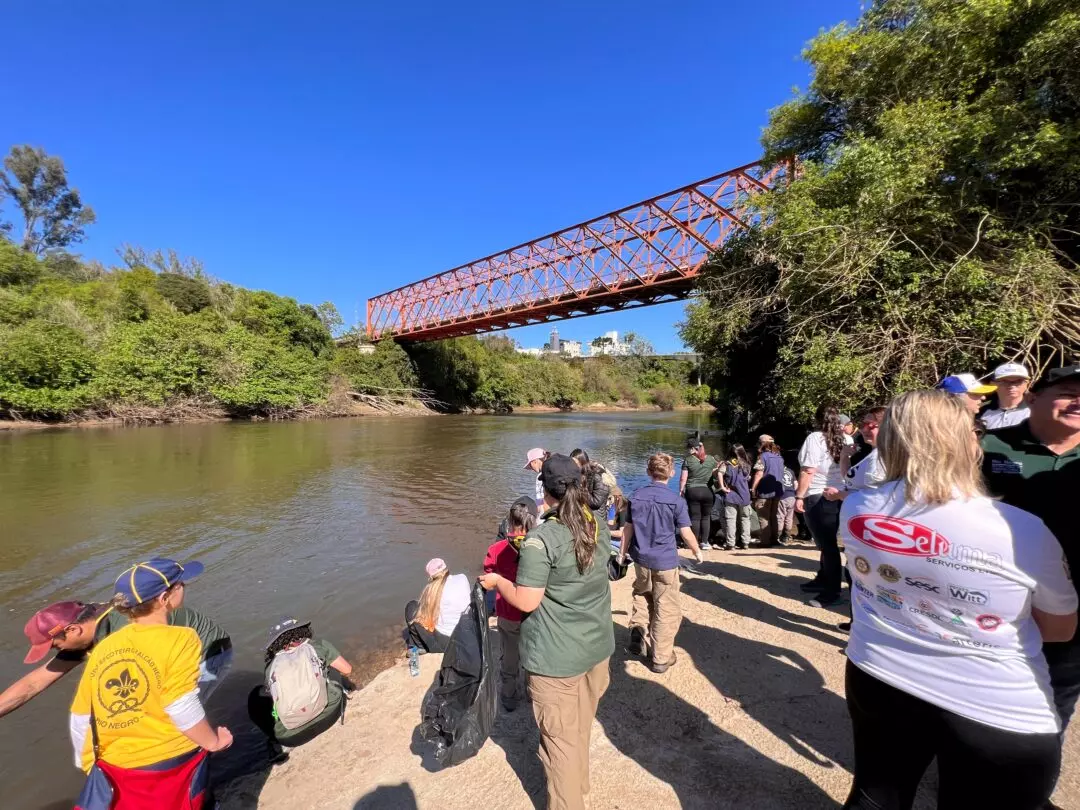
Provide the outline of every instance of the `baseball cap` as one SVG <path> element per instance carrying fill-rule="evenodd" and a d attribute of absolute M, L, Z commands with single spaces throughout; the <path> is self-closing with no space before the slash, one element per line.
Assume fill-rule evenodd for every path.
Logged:
<path fill-rule="evenodd" d="M 441 572 L 447 569 L 447 564 L 442 558 L 432 558 L 426 565 L 425 569 L 429 578 L 432 578 Z"/>
<path fill-rule="evenodd" d="M 1060 383 L 1076 379 L 1080 379 L 1080 364 L 1073 364 L 1066 366 L 1047 370 L 1033 386 L 1033 390 L 1038 391 Z"/>
<path fill-rule="evenodd" d="M 556 498 L 560 499 L 565 495 L 568 484 L 572 482 L 580 482 L 582 475 L 581 470 L 573 459 L 560 454 L 554 454 L 545 461 L 540 473 L 540 477 L 544 490 Z"/>
<path fill-rule="evenodd" d="M 538 517 L 538 509 L 534 498 L 529 496 L 523 496 L 516 499 L 511 506 L 524 506 L 533 517 Z"/>
<path fill-rule="evenodd" d="M 265 649 L 269 649 L 272 644 L 285 633 L 293 629 L 310 626 L 311 622 L 309 621 L 302 622 L 293 617 L 285 616 L 274 625 L 270 629 L 265 645 Z"/>
<path fill-rule="evenodd" d="M 761 434 L 758 438 L 759 443 L 763 444 L 768 443 L 774 443 L 775 441 L 773 437 L 769 434 Z"/>
<path fill-rule="evenodd" d="M 527 452 L 527 462 L 524 468 L 528 469 L 530 464 L 534 461 L 543 459 L 546 451 L 542 448 L 533 448 Z"/>
<path fill-rule="evenodd" d="M 967 373 L 945 376 L 935 387 L 948 393 L 956 395 L 967 394 L 985 395 L 996 391 L 995 386 L 980 383 L 973 374 Z"/>
<path fill-rule="evenodd" d="M 851 423 L 851 417 L 846 414 L 842 413 L 838 415 L 838 421 L 841 426 L 845 426 Z"/>
<path fill-rule="evenodd" d="M 993 373 L 993 380 L 997 381 L 1006 378 L 1015 378 L 1030 379 L 1031 375 L 1027 368 L 1023 364 L 1015 363 L 1005 363 L 997 367 Z"/>
<path fill-rule="evenodd" d="M 31 664 L 38 662 L 48 654 L 52 646 L 52 641 L 68 626 L 78 621 L 79 616 L 88 608 L 87 604 L 79 601 L 64 601 L 51 604 L 35 613 L 24 627 L 24 633 L 31 642 L 30 650 L 24 659 L 24 663 Z M 89 607 L 98 608 L 83 619 L 95 616 L 103 610 L 104 606 L 94 606 Z"/>
<path fill-rule="evenodd" d="M 183 565 L 174 560 L 163 558 L 154 558 L 146 562 L 138 563 L 124 571 L 115 581 L 115 592 L 123 596 L 129 605 L 140 604 L 155 598 L 177 583 L 189 581 L 203 573 L 204 567 L 201 563 L 193 561 Z"/>

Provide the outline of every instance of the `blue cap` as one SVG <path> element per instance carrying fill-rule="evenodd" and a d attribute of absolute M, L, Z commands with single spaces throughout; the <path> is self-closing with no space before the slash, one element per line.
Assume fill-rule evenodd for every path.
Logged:
<path fill-rule="evenodd" d="M 160 595 L 177 583 L 189 581 L 200 575 L 205 568 L 201 563 L 192 561 L 183 566 L 177 561 L 164 558 L 154 558 L 146 562 L 139 563 L 125 570 L 115 581 L 115 592 L 125 597 L 128 605 L 141 604 Z"/>
<path fill-rule="evenodd" d="M 978 395 L 987 395 L 996 392 L 996 386 L 980 383 L 970 372 L 946 376 L 935 387 L 953 395 L 971 394 Z"/>

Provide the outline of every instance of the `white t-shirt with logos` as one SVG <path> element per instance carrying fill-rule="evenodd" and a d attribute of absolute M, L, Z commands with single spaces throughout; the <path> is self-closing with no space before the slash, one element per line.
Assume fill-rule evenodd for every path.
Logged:
<path fill-rule="evenodd" d="M 850 494 L 841 508 L 841 533 L 852 578 L 852 627 L 847 654 L 852 663 L 883 682 L 951 712 L 997 728 L 1024 733 L 1051 733 L 1059 730 L 1040 633 L 1031 616 L 1032 606 L 1051 614 L 1066 615 L 1077 610 L 1077 599 L 1060 544 L 1037 516 L 983 496 L 932 507 L 904 503 L 904 483 L 890 482 Z"/>
<path fill-rule="evenodd" d="M 868 455 L 849 468 L 846 477 L 845 485 L 848 490 L 860 490 L 872 486 L 877 486 L 887 478 L 886 472 L 876 447 Z"/>
<path fill-rule="evenodd" d="M 444 586 L 441 598 L 440 609 L 435 629 L 438 633 L 448 636 L 452 635 L 462 614 L 467 610 L 471 602 L 471 587 L 469 578 L 466 574 L 450 575 Z"/>
<path fill-rule="evenodd" d="M 799 453 L 798 460 L 801 468 L 814 468 L 815 472 L 806 494 L 813 495 L 822 493 L 826 487 L 843 488 L 844 481 L 839 462 L 833 460 L 829 453 L 825 437 L 822 432 L 818 431 L 810 434 L 803 443 Z M 845 444 L 853 441 L 851 437 L 845 436 Z"/>

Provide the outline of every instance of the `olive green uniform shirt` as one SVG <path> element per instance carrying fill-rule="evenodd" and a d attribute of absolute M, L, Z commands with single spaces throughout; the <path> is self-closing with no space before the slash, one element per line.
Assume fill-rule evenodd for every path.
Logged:
<path fill-rule="evenodd" d="M 190 627 L 196 631 L 202 646 L 202 661 L 222 650 L 229 638 L 228 634 L 219 626 L 204 615 L 190 608 L 182 607 L 169 613 L 168 624 L 174 626 Z M 113 608 L 109 608 L 97 621 L 94 637 L 95 644 L 101 641 L 112 633 L 129 624 L 129 620 Z M 82 662 L 89 655 L 90 649 L 85 650 L 60 651 L 55 658 L 63 661 Z"/>
<path fill-rule="evenodd" d="M 279 743 L 287 746 L 292 738 L 308 731 L 314 724 L 324 721 L 329 715 L 341 715 L 344 696 L 343 686 L 336 670 L 331 671 L 330 664 L 342 655 L 333 644 L 326 640 L 313 638 L 310 642 L 322 663 L 327 686 L 327 705 L 319 715 L 295 729 L 286 729 L 274 712 L 274 736 Z M 264 683 L 269 670 L 271 664 L 267 664 L 264 669 Z"/>
<path fill-rule="evenodd" d="M 691 454 L 685 457 L 683 461 L 683 469 L 687 471 L 688 475 L 685 487 L 708 487 L 716 471 L 720 465 L 719 460 L 712 456 L 706 456 L 704 461 L 699 460 L 696 456 Z"/>
<path fill-rule="evenodd" d="M 545 593 L 537 609 L 523 618 L 521 626 L 521 664 L 528 672 L 551 677 L 570 677 L 583 674 L 613 654 L 615 645 L 611 612 L 611 597 L 606 563 L 611 553 L 610 534 L 604 521 L 597 521 L 597 541 L 591 566 L 583 574 L 578 571 L 571 532 L 548 514 L 545 521 L 529 532 L 521 546 L 516 584 L 524 587 L 545 588 Z"/>

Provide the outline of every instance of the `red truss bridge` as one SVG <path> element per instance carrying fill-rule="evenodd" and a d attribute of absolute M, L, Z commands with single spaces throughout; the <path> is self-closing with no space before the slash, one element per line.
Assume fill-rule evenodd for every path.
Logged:
<path fill-rule="evenodd" d="M 493 331 L 687 298 L 703 263 L 731 234 L 757 221 L 747 204 L 752 196 L 786 178 L 791 168 L 783 163 L 770 168 L 753 163 L 719 174 L 377 296 L 367 301 L 367 333 L 373 341 L 388 337 L 415 342 Z"/>

